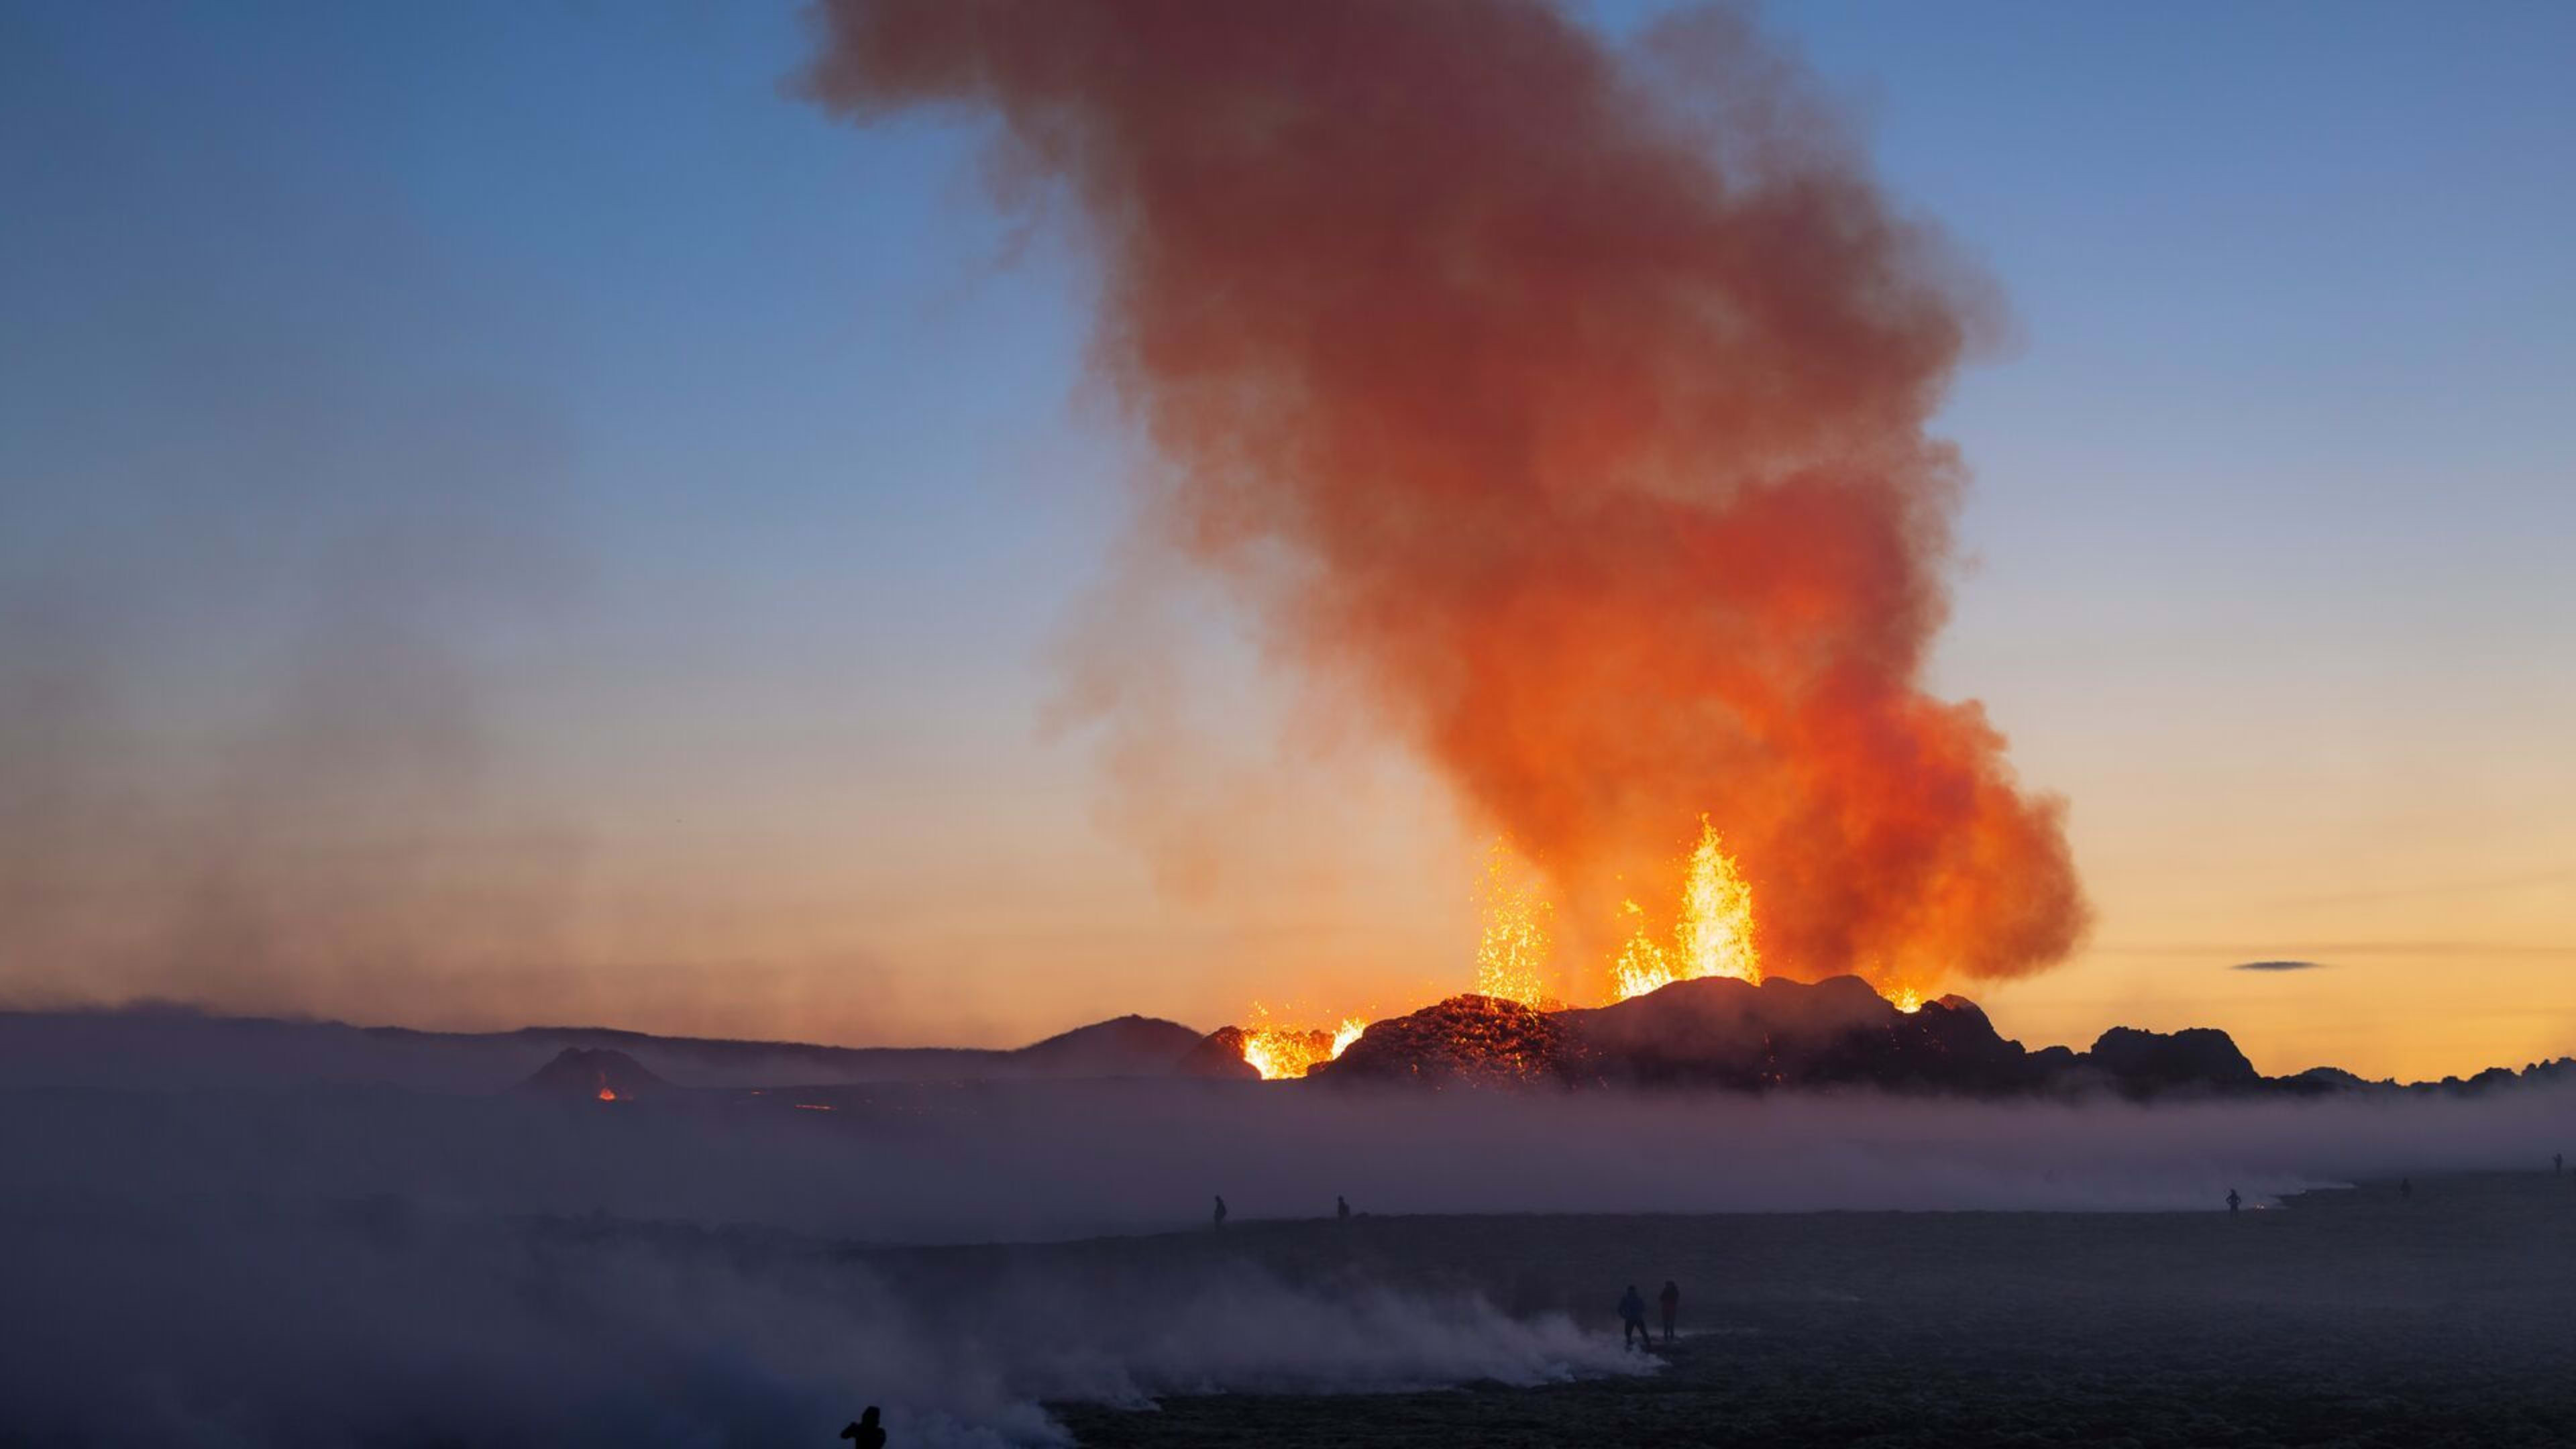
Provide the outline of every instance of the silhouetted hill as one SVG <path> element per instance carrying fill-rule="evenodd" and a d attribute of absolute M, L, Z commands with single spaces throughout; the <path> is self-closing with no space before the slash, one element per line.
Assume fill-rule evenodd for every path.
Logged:
<path fill-rule="evenodd" d="M 2207 1028 L 2185 1029 L 2168 1035 L 2117 1026 L 2101 1034 L 2088 1054 L 2092 1065 L 2133 1096 L 2183 1088 L 2242 1090 L 2259 1085 L 2264 1080 L 2225 1032 Z"/>
<path fill-rule="evenodd" d="M 1244 1058 L 1245 1034 L 1237 1027 L 1227 1026 L 1209 1034 L 1194 1045 L 1178 1062 L 1176 1069 L 1183 1076 L 1229 1080 L 1259 1080 L 1259 1072 Z"/>
<path fill-rule="evenodd" d="M 1607 1006 L 1547 1012 L 1492 998 L 1466 995 L 1372 1027 L 1339 1061 L 1316 1068 L 1315 1077 L 1339 1083 L 1402 1081 L 1434 1086 L 1556 1083 L 1567 1086 L 1715 1087 L 1749 1091 L 1858 1085 L 1925 1090 L 2014 1091 L 2039 1087 L 2041 1075 L 2018 1044 L 1999 1038 L 1980 1009 L 1955 996 L 1904 1014 L 1857 977 L 1839 977 L 1812 984 L 1774 978 L 1759 985 L 1721 977 L 1686 981 Z"/>
<path fill-rule="evenodd" d="M 1486 996 L 1465 995 L 1371 1025 L 1339 1060 L 1317 1066 L 1309 1080 L 1340 1085 L 1699 1088 L 1757 1091 L 1869 1087 L 1895 1091 L 1989 1095 L 2113 1093 L 2139 1099 L 2202 1095 L 2393 1093 L 2478 1094 L 2576 1078 L 2576 1060 L 2562 1059 L 2428 1083 L 2371 1082 L 2327 1066 L 2279 1078 L 2262 1078 L 2225 1032 L 2206 1028 L 2162 1033 L 2114 1027 L 2082 1053 L 2060 1045 L 2029 1049 L 2000 1035 L 1975 1003 L 1951 995 L 1904 1014 L 1855 977 L 1816 982 L 1692 980 L 1609 1006 L 1546 1011 Z M 1176 1023 L 1132 1015 L 1092 1024 L 1017 1049 L 861 1048 L 652 1035 L 602 1028 L 535 1027 L 500 1033 L 446 1033 L 257 1018 L 227 1018 L 170 1006 L 122 1010 L 0 1013 L 0 1086 L 132 1089 L 364 1085 L 485 1094 L 549 1070 L 569 1052 L 617 1057 L 663 1089 L 756 1089 L 893 1083 L 1187 1077 L 1251 1080 L 1239 1030 L 1230 1027 L 1204 1036 Z"/>
<path fill-rule="evenodd" d="M 1170 1021 L 1130 1014 L 1070 1030 L 1009 1053 L 1017 1067 L 1032 1075 L 1090 1076 L 1166 1075 L 1203 1040 L 1199 1032 Z"/>
<path fill-rule="evenodd" d="M 1546 1012 L 1480 996 L 1462 996 L 1373 1026 L 1339 1061 L 1317 1066 L 1310 1079 L 1337 1084 L 1692 1087 L 1756 1091 L 1869 1087 L 1893 1091 L 1995 1095 L 2112 1092 L 2136 1098 L 2326 1089 L 2329 1081 L 2315 1072 L 2276 1083 L 2260 1076 L 2224 1031 L 2199 1027 L 2169 1034 L 2114 1027 L 2083 1054 L 2058 1046 L 2032 1051 L 2000 1035 L 1975 1003 L 1953 995 L 1902 1012 L 1859 978 L 1844 976 L 1807 984 L 1774 977 L 1758 986 L 1723 977 L 1686 981 L 1607 1006 Z"/>
<path fill-rule="evenodd" d="M 321 1022 L 215 1016 L 184 1008 L 0 1013 L 0 1088 L 28 1086 L 148 1088 L 291 1085 L 387 1085 L 434 1091 L 486 1092 L 523 1080 L 567 1049 L 620 1052 L 648 1073 L 695 1088 L 758 1088 L 888 1081 L 1005 1080 L 1170 1075 L 1201 1034 L 1176 1023 L 1131 1015 L 1087 1026 L 1017 1049 L 875 1048 L 661 1036 L 601 1027 L 533 1027 L 494 1033 L 451 1033 Z"/>
<path fill-rule="evenodd" d="M 519 1091 L 532 1095 L 603 1102 L 637 1100 L 653 1097 L 671 1089 L 669 1084 L 622 1052 L 610 1049 L 567 1048 L 520 1085 Z"/>

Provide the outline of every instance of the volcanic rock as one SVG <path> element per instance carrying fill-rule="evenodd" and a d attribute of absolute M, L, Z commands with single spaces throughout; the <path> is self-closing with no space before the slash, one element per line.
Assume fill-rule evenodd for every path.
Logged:
<path fill-rule="evenodd" d="M 2211 1028 L 2192 1028 L 2168 1034 L 2116 1026 L 2103 1033 L 2086 1056 L 2087 1064 L 2104 1074 L 2115 1088 L 2128 1095 L 2143 1096 L 2190 1090 L 2240 1091 L 2260 1087 L 2264 1080 L 2224 1031 Z"/>
<path fill-rule="evenodd" d="M 656 1095 L 671 1090 L 670 1084 L 624 1053 L 611 1049 L 567 1048 L 520 1085 L 520 1092 L 569 1100 L 623 1101 Z"/>
<path fill-rule="evenodd" d="M 1683 981 L 1606 1007 L 1545 1012 L 1487 997 L 1458 997 L 1427 1010 L 1376 1024 L 1340 1060 L 1315 1074 L 1336 1082 L 1397 1081 L 1434 1084 L 1701 1087 L 1741 1090 L 1866 1085 L 1899 1090 L 2015 1091 L 2041 1080 L 2018 1044 L 1999 1038 L 1982 1011 L 1960 997 L 1946 998 L 1910 1015 L 1898 1010 L 1858 977 L 1839 977 L 1812 984 L 1776 979 L 1758 985 L 1722 977 Z"/>
<path fill-rule="evenodd" d="M 1999 1034 L 1979 1006 L 1954 994 L 1902 1012 L 1861 978 L 1843 975 L 1808 984 L 1777 977 L 1757 985 L 1725 977 L 1682 981 L 1605 1007 L 1544 1011 L 1491 997 L 1461 996 L 1407 1016 L 1378 1022 L 1336 1062 L 1319 1066 L 1309 1075 L 1336 1083 L 1397 1082 L 1428 1085 L 1710 1088 L 1755 1091 L 1865 1087 L 1888 1091 L 2004 1095 L 2112 1090 L 2131 1096 L 2260 1090 L 2268 1086 L 2224 1032 L 2201 1028 L 2166 1034 L 2116 1027 L 2081 1055 L 2056 1046 L 2033 1053 Z"/>
<path fill-rule="evenodd" d="M 1228 1080 L 1258 1080 L 1261 1074 L 1244 1058 L 1245 1035 L 1239 1028 L 1228 1026 L 1217 1030 L 1198 1040 L 1178 1061 L 1173 1069 L 1177 1075 Z"/>
<path fill-rule="evenodd" d="M 1947 997 L 1903 1013 L 1860 978 L 1842 975 L 1811 984 L 1776 977 L 1757 985 L 1724 977 L 1683 981 L 1606 1007 L 1563 1014 L 1583 1053 L 1582 1076 L 1606 1084 L 1709 1086 L 1748 1090 L 1864 1085 L 1895 1090 L 2011 1091 L 2031 1086 L 2036 1079 L 2019 1044 L 2000 1038 L 1982 1011 L 1963 998 Z"/>
<path fill-rule="evenodd" d="M 1306 1078 L 1341 1085 L 1395 1082 L 1431 1087 L 1577 1085 L 1581 1060 L 1561 1013 L 1552 1014 L 1503 998 L 1466 993 L 1411 1014 L 1374 1023 L 1337 1059 L 1315 1065 Z"/>

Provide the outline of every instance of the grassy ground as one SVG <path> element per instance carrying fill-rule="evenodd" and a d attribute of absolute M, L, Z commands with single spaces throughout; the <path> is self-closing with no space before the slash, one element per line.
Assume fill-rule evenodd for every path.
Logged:
<path fill-rule="evenodd" d="M 1411 1284 L 1473 1288 L 1514 1312 L 1566 1311 L 1591 1330 L 1616 1335 L 1611 1303 L 1633 1281 L 1650 1298 L 1667 1277 L 1683 1286 L 1683 1337 L 1654 1376 L 1395 1395 L 1176 1397 L 1145 1413 L 1066 1405 L 1057 1412 L 1086 1445 L 1498 1445 L 2576 1445 L 2576 1177 L 2539 1173 L 2420 1179 L 2411 1201 L 2381 1183 L 2242 1214 L 1833 1214 L 1702 1217 L 1363 1218 L 1352 1223 L 1240 1224 L 1225 1235 L 1058 1248 L 1113 1256 L 1247 1254 L 1287 1277 L 1360 1271 Z"/>

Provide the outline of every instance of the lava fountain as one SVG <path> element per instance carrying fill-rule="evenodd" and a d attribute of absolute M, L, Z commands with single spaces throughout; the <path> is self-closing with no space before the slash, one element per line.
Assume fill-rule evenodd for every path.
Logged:
<path fill-rule="evenodd" d="M 1359 1017 L 1345 1017 L 1331 1030 L 1283 1025 L 1271 1020 L 1267 1007 L 1254 1003 L 1254 1024 L 1241 1028 L 1243 1059 L 1266 1080 L 1304 1077 L 1316 1064 L 1336 1059 L 1365 1032 L 1368 1023 Z"/>

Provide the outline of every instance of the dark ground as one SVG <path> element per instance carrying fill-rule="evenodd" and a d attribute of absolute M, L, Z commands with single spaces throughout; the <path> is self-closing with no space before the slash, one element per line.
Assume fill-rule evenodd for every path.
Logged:
<path fill-rule="evenodd" d="M 1617 1334 L 1611 1304 L 1630 1281 L 1650 1298 L 1667 1277 L 1682 1284 L 1682 1337 L 1661 1374 L 1533 1388 L 1495 1386 L 1397 1395 L 1172 1397 L 1146 1413 L 1064 1404 L 1056 1412 L 1086 1446 L 1531 1445 L 2576 1445 L 2576 1177 L 2538 1173 L 2420 1178 L 2409 1202 L 2389 1183 L 2306 1195 L 2281 1208 L 2239 1214 L 1794 1214 L 1703 1217 L 1362 1218 L 1352 1223 L 1237 1223 L 1226 1235 L 1062 1245 L 1058 1254 L 1246 1255 L 1291 1278 L 1359 1271 L 1401 1282 L 1476 1289 L 1515 1313 L 1564 1310 L 1593 1332 Z"/>

